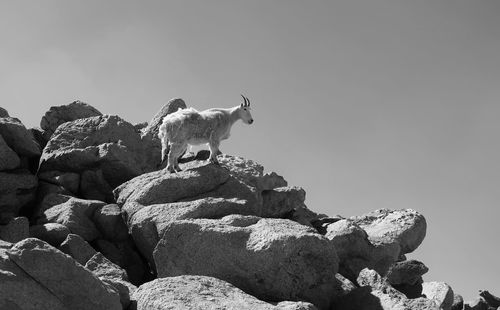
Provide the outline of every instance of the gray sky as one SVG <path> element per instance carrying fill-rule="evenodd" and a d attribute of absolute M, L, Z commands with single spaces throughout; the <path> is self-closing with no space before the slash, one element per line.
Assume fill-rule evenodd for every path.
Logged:
<path fill-rule="evenodd" d="M 240 103 L 240 92 L 251 98 L 255 122 L 252 126 L 236 123 L 231 139 L 222 143 L 221 151 L 257 160 L 269 170 L 283 174 L 290 184 L 304 187 L 307 192 L 307 206 L 318 212 L 348 216 L 357 215 L 379 208 L 414 208 L 426 216 L 428 224 L 427 238 L 411 257 L 423 261 L 430 269 L 424 280 L 447 282 L 468 300 L 476 295 L 478 289 L 487 289 L 500 295 L 499 243 L 500 149 L 498 134 L 500 130 L 500 1 L 428 0 L 262 1 L 61 1 L 0 1 L 0 105 L 29 126 L 36 126 L 49 106 L 65 104 L 77 99 L 90 103 L 104 113 L 119 115 L 132 122 L 148 121 L 169 98 L 182 96 L 188 105 L 199 109 L 234 106 Z"/>

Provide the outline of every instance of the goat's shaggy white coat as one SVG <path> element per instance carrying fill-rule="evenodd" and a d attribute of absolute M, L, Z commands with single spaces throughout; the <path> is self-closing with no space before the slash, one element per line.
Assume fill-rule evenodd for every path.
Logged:
<path fill-rule="evenodd" d="M 167 170 L 171 172 L 180 171 L 178 163 L 178 159 L 187 149 L 188 145 L 209 144 L 210 152 L 209 162 L 218 163 L 216 156 L 219 149 L 220 141 L 229 138 L 232 125 L 241 118 L 246 124 L 251 124 L 253 121 L 250 111 L 249 103 L 246 103 L 229 109 L 215 108 L 199 112 L 193 108 L 181 109 L 166 116 L 163 120 L 163 122 L 159 129 L 159 135 L 162 145 L 162 161 L 164 161 L 167 149 L 169 147 Z"/>

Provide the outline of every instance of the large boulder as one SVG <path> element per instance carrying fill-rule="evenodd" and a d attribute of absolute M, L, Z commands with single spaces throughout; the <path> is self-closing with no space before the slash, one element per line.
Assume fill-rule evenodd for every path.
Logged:
<path fill-rule="evenodd" d="M 336 282 L 335 275 L 338 269 L 338 259 L 333 245 L 313 229 L 289 220 L 279 219 L 263 219 L 253 216 L 226 216 L 218 221 L 205 219 L 176 221 L 168 225 L 154 252 L 154 258 L 159 278 L 189 274 L 211 276 L 224 280 L 261 299 L 271 301 L 294 300 L 303 300 L 313 302 L 318 308 L 328 309 L 332 300 Z"/>
<path fill-rule="evenodd" d="M 45 114 L 42 118 L 40 122 L 40 127 L 43 129 L 47 139 L 52 135 L 59 125 L 63 124 L 63 123 L 80 119 L 102 115 L 102 113 L 95 108 L 83 102 L 77 100 L 71 103 L 66 105 L 56 106 L 52 106 Z"/>
<path fill-rule="evenodd" d="M 86 200 L 64 195 L 56 194 L 50 194 L 45 197 L 37 213 L 37 224 L 54 223 L 58 223 L 66 226 L 70 231 L 72 233 L 79 235 L 86 240 L 89 241 L 95 240 L 101 236 L 100 232 L 93 221 L 94 212 L 98 209 L 106 205 L 104 202 L 93 200 Z"/>
<path fill-rule="evenodd" d="M 500 298 L 490 293 L 489 291 L 485 290 L 480 290 L 479 292 L 479 296 L 485 300 L 489 307 L 493 308 L 497 308 L 500 307 Z"/>
<path fill-rule="evenodd" d="M 0 134 L 3 138 L 8 146 L 15 152 L 20 156 L 31 158 L 32 157 L 38 157 L 41 153 L 40 146 L 35 142 L 34 138 L 28 129 L 23 125 L 19 119 L 10 117 L 0 117 Z"/>
<path fill-rule="evenodd" d="M 327 226 L 325 237 L 330 240 L 335 247 L 340 261 L 339 265 L 340 273 L 349 279 L 354 282 L 362 269 L 367 268 L 373 269 L 380 274 L 385 275 L 393 263 L 397 260 L 400 249 L 397 243 L 383 244 L 374 244 L 370 241 L 366 232 L 353 221 L 348 219 L 343 219 Z"/>
<path fill-rule="evenodd" d="M 267 310 L 312 310 L 316 309 L 312 304 L 301 302 L 285 302 L 274 305 L 260 300 L 244 292 L 231 284 L 217 278 L 202 276 L 185 275 L 183 276 L 172 277 L 157 279 L 142 285 L 134 292 L 132 299 L 137 310 L 163 309 L 189 309 L 193 310 L 216 309 Z"/>
<path fill-rule="evenodd" d="M 114 190 L 115 198 L 124 213 L 129 230 L 142 254 L 154 265 L 152 259 L 152 252 L 168 224 L 178 219 L 217 218 L 232 214 L 253 215 L 265 217 L 284 217 L 294 219 L 305 224 L 309 224 L 299 220 L 307 217 L 295 216 L 299 209 L 306 210 L 304 203 L 305 194 L 302 189 L 294 187 L 286 187 L 286 181 L 275 173 L 267 174 L 263 173 L 263 167 L 254 162 L 237 157 L 225 155 L 219 156 L 220 165 L 207 164 L 202 160 L 198 156 L 183 164 L 185 170 L 172 174 L 165 170 L 157 171 L 141 175 L 123 184 Z"/>
<path fill-rule="evenodd" d="M 132 125 L 117 116 L 103 115 L 63 123 L 57 128 L 44 150 L 40 162 L 39 172 L 56 170 L 60 171 L 81 173 L 87 170 L 100 169 L 106 182 L 113 188 L 138 175 L 152 170 L 155 166 L 151 161 L 151 152 L 143 142 L 141 138 Z"/>
<path fill-rule="evenodd" d="M 38 283 L 44 287 L 49 291 L 68 309 L 122 309 L 117 292 L 109 286 L 105 284 L 89 271 L 71 258 L 48 244 L 40 240 L 32 238 L 28 238 L 18 243 L 6 252 L 8 257 L 27 274 Z"/>
<path fill-rule="evenodd" d="M 351 310 L 405 310 L 409 309 L 414 310 L 441 310 L 433 301 L 426 298 L 409 299 L 402 293 L 393 288 L 388 282 L 375 271 L 366 268 L 361 271 L 357 280 L 359 287 L 349 293 L 337 299 L 335 305 L 334 309 Z"/>
<path fill-rule="evenodd" d="M 36 191 L 38 183 L 38 178 L 25 170 L 18 170 L 7 173 L 8 172 L 0 172 L 0 224 L 6 224 L 12 218 L 17 216 L 22 208 L 33 203 L 36 197 Z"/>
<path fill-rule="evenodd" d="M 25 272 L 7 256 L 7 249 L 0 246 L 0 309 L 47 310 L 63 310 L 67 309 L 63 302 L 46 287 L 42 285 Z"/>
<path fill-rule="evenodd" d="M 374 244 L 388 244 L 397 243 L 400 247 L 400 254 L 412 253 L 421 243 L 425 237 L 426 233 L 426 221 L 424 217 L 416 211 L 411 209 L 392 210 L 386 209 L 379 209 L 364 215 L 350 218 L 367 233 L 369 240 Z"/>
<path fill-rule="evenodd" d="M 9 170 L 16 169 L 14 168 L 20 167 L 19 166 L 21 162 L 19 157 L 7 144 L 1 135 L 0 136 L 0 171 Z"/>
<path fill-rule="evenodd" d="M 445 310 L 451 310 L 454 298 L 454 294 L 452 288 L 447 284 L 443 282 L 424 282 L 422 286 L 423 287 L 422 292 L 427 298 L 433 301 L 438 305 L 440 309 Z"/>

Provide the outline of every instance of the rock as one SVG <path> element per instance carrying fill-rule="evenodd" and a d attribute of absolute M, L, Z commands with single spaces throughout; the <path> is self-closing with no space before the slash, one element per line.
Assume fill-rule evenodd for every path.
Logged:
<path fill-rule="evenodd" d="M 251 215 L 256 213 L 256 211 L 248 208 L 243 201 L 233 199 L 213 198 L 204 198 L 199 200 L 161 204 L 155 204 L 145 207 L 136 212 L 129 221 L 129 225 L 132 236 L 138 248 L 143 255 L 149 261 L 151 266 L 154 266 L 153 255 L 153 251 L 168 225 L 176 220 L 206 218 L 221 218 L 227 215 L 234 214 Z"/>
<path fill-rule="evenodd" d="M 414 210 L 410 209 L 395 210 L 393 211 L 386 209 L 380 209 L 361 216 L 350 218 L 365 231 L 368 235 L 369 240 L 374 244 L 387 244 L 398 243 L 401 249 L 401 254 L 413 252 L 421 243 L 425 237 L 426 231 L 426 221 L 424 217 Z"/>
<path fill-rule="evenodd" d="M 20 163 L 20 159 L 16 153 L 10 148 L 4 140 L 2 136 L 0 134 L 0 171 L 9 170 L 15 169 L 15 168 L 19 167 Z"/>
<path fill-rule="evenodd" d="M 0 227 L 0 239 L 8 242 L 15 243 L 20 241 L 29 237 L 29 222 L 27 218 L 23 217 L 18 217 L 11 220 L 6 226 Z"/>
<path fill-rule="evenodd" d="M 14 244 L 0 239 L 0 249 L 10 249 L 13 245 Z"/>
<path fill-rule="evenodd" d="M 104 177 L 104 175 L 101 169 L 96 170 L 88 170 L 84 171 L 81 175 L 81 184 L 80 193 L 83 198 L 93 200 L 97 200 L 104 201 L 110 203 L 114 202 L 114 198 L 112 193 L 112 189 L 113 190 Z"/>
<path fill-rule="evenodd" d="M 66 307 L 58 297 L 27 274 L 7 256 L 7 252 L 5 248 L 0 247 L 0 309 L 10 310 L 11 309 L 36 310 L 63 310 L 67 309 Z"/>
<path fill-rule="evenodd" d="M 421 279 L 424 274 L 428 272 L 428 268 L 421 262 L 416 260 L 407 260 L 403 261 L 397 262 L 390 267 L 389 271 L 386 276 L 388 281 L 392 285 L 408 284 L 412 285 L 418 283 Z"/>
<path fill-rule="evenodd" d="M 64 225 L 57 223 L 47 223 L 45 224 L 32 226 L 29 228 L 30 236 L 36 238 L 43 240 L 55 247 L 58 247 L 67 237 L 70 233 L 70 230 Z"/>
<path fill-rule="evenodd" d="M 373 270 L 367 269 L 363 269 L 359 275 L 357 281 L 360 286 L 348 294 L 337 299 L 334 309 L 351 310 L 404 310 L 408 309 L 417 310 L 439 310 L 439 307 L 431 300 L 424 298 L 409 299 L 403 294 L 391 287 L 389 283 L 377 273 Z"/>
<path fill-rule="evenodd" d="M 453 305 L 452 303 L 451 310 L 462 310 L 464 306 L 464 301 L 462 296 L 458 294 L 454 294 Z"/>
<path fill-rule="evenodd" d="M 205 219 L 176 221 L 168 225 L 153 254 L 159 278 L 186 274 L 212 276 L 226 281 L 263 300 L 303 300 L 313 302 L 318 308 L 327 309 L 333 297 L 329 294 L 334 290 L 338 259 L 333 246 L 327 239 L 317 233 L 312 229 L 289 220 L 277 219 L 262 219 L 252 216 L 228 216 L 218 220 L 209 220 Z"/>
<path fill-rule="evenodd" d="M 103 114 L 93 107 L 83 102 L 77 100 L 69 104 L 60 106 L 52 106 L 45 114 L 42 118 L 40 122 L 40 126 L 46 133 L 47 140 L 54 132 L 58 126 L 66 122 L 72 121 L 85 118 L 102 115 Z"/>
<path fill-rule="evenodd" d="M 231 284 L 217 278 L 202 276 L 185 275 L 181 276 L 157 279 L 142 285 L 135 291 L 132 298 L 137 310 L 162 309 L 189 309 L 193 310 L 216 309 L 239 309 L 266 310 L 279 309 L 283 310 L 302 309 L 316 309 L 311 304 L 300 302 L 296 303 L 286 302 L 280 303 L 276 306 L 260 300 L 244 292 Z"/>
<path fill-rule="evenodd" d="M 1 107 L 0 108 L 0 118 L 10 117 L 9 116 L 9 115 L 8 111 Z"/>
<path fill-rule="evenodd" d="M 464 305 L 464 309 L 467 310 L 490 310 L 488 306 L 488 303 L 482 297 L 478 297 L 473 301 L 469 303 Z"/>
<path fill-rule="evenodd" d="M 423 288 L 422 293 L 429 299 L 433 301 L 438 305 L 440 309 L 446 310 L 450 310 L 453 303 L 454 298 L 454 294 L 452 288 L 447 284 L 443 282 L 423 282 Z"/>
<path fill-rule="evenodd" d="M 169 173 L 165 170 L 156 171 L 139 176 L 123 184 L 114 190 L 114 193 L 117 203 L 121 205 L 129 218 L 133 215 L 134 209 L 129 209 L 127 205 L 134 202 L 144 205 L 175 202 L 187 198 L 196 196 L 212 190 L 216 188 L 228 180 L 229 176 L 228 171 L 216 165 L 206 165 L 176 173 Z"/>
<path fill-rule="evenodd" d="M 268 217 L 287 218 L 307 226 L 313 226 L 312 223 L 317 220 L 318 215 L 312 211 L 308 209 L 304 203 L 305 199 L 305 192 L 302 188 L 296 187 L 281 187 L 270 190 L 264 190 L 262 193 L 262 217 Z"/>
<path fill-rule="evenodd" d="M 68 256 L 43 241 L 33 238 L 29 238 L 18 243 L 7 252 L 8 257 L 25 272 L 39 283 L 45 287 L 63 303 L 66 308 L 73 309 L 121 309 L 118 294 L 112 289 L 101 281 L 89 271 Z"/>
<path fill-rule="evenodd" d="M 38 182 L 35 176 L 24 170 L 17 170 L 9 173 L 4 172 L 0 172 L 0 224 L 5 224 L 13 218 L 19 215 L 21 208 L 26 207 L 33 203 L 36 197 L 36 190 Z"/>
<path fill-rule="evenodd" d="M 500 307 L 500 298 L 492 294 L 488 291 L 486 290 L 480 290 L 479 295 L 481 297 L 485 300 L 489 307 L 496 308 Z"/>
<path fill-rule="evenodd" d="M 41 129 L 39 128 L 30 128 L 27 130 L 29 130 L 35 141 L 40 147 L 41 150 L 43 150 L 48 142 L 51 133 L 47 133 Z"/>
<path fill-rule="evenodd" d="M 80 174 L 71 172 L 51 171 L 40 173 L 38 175 L 39 179 L 52 184 L 56 185 L 61 186 L 66 190 L 70 192 L 75 195 L 79 193 L 80 183 Z"/>
<path fill-rule="evenodd" d="M 386 276 L 389 283 L 395 288 L 399 291 L 403 293 L 409 298 L 416 298 L 421 297 L 422 293 L 422 286 L 423 280 L 422 275 L 427 273 L 428 269 L 423 263 L 416 260 L 404 260 L 399 262 L 394 263 L 390 268 Z"/>
<path fill-rule="evenodd" d="M 3 138 L 8 146 L 15 152 L 20 156 L 31 157 L 38 157 L 41 153 L 40 146 L 35 142 L 33 137 L 26 127 L 16 118 L 8 117 L 0 118 L 0 134 Z"/>
<path fill-rule="evenodd" d="M 95 225 L 92 220 L 94 212 L 105 205 L 105 203 L 100 201 L 79 199 L 74 197 L 57 194 L 50 194 L 44 198 L 37 215 L 37 224 L 54 223 L 64 224 L 72 233 L 79 235 L 87 241 L 91 241 L 99 238 L 101 234 Z"/>
<path fill-rule="evenodd" d="M 139 175 L 152 170 L 156 166 L 151 161 L 152 155 L 132 125 L 117 116 L 103 115 L 73 121 L 62 124 L 57 128 L 43 151 L 39 168 L 40 172 L 55 170 L 80 173 L 90 169 L 101 169 L 106 182 L 113 188 Z"/>
<path fill-rule="evenodd" d="M 336 287 L 332 295 L 336 297 L 334 298 L 340 298 L 338 297 L 344 296 L 348 294 L 357 288 L 357 286 L 352 282 L 339 273 L 335 274 L 336 280 Z"/>
<path fill-rule="evenodd" d="M 109 284 L 116 289 L 120 296 L 120 302 L 124 310 L 129 306 L 130 302 L 130 297 L 137 288 L 135 286 L 128 282 L 128 278 L 126 272 L 118 266 L 114 264 L 106 258 L 101 254 L 101 253 L 97 253 L 89 260 L 88 260 L 85 266 L 87 269 L 91 271 L 103 281 Z"/>
<path fill-rule="evenodd" d="M 155 155 L 153 162 L 156 163 L 158 169 L 160 166 L 162 161 L 161 156 L 161 144 L 160 140 L 158 136 L 160 126 L 163 122 L 163 118 L 167 115 L 171 113 L 175 112 L 179 109 L 186 109 L 186 104 L 182 99 L 178 98 L 174 98 L 164 105 L 155 115 L 152 119 L 141 131 L 141 138 L 149 142 L 151 152 Z M 167 147 L 167 154 L 169 150 Z M 141 126 L 136 126 L 139 128 Z"/>
<path fill-rule="evenodd" d="M 59 250 L 69 255 L 79 263 L 84 266 L 97 252 L 94 248 L 81 237 L 75 234 L 68 234 L 65 240 L 59 245 Z"/>
<path fill-rule="evenodd" d="M 149 269 L 146 264 L 137 252 L 132 241 L 128 240 L 126 241 L 112 242 L 103 239 L 95 241 L 96 249 L 100 252 L 113 263 L 124 269 L 127 273 L 130 282 L 135 285 L 142 283 L 151 279 L 152 275 L 149 273 Z"/>
<path fill-rule="evenodd" d="M 368 238 L 366 232 L 353 221 L 348 219 L 342 219 L 327 226 L 327 230 L 325 237 L 330 240 L 332 244 L 336 249 L 340 260 L 339 267 L 340 272 L 346 277 L 352 281 L 356 281 L 357 276 L 362 269 L 367 268 L 373 269 L 384 276 L 391 266 L 397 259 L 400 249 L 397 244 L 372 244 Z"/>
<path fill-rule="evenodd" d="M 120 209 L 117 204 L 108 204 L 110 205 L 105 205 L 96 209 L 93 215 L 93 221 L 96 226 L 101 233 L 104 238 L 111 241 L 123 241 L 128 239 L 128 231 L 127 227 L 124 222 Z"/>
<path fill-rule="evenodd" d="M 160 126 L 163 122 L 164 117 L 171 113 L 175 112 L 179 109 L 183 109 L 187 108 L 185 102 L 180 98 L 173 98 L 166 103 L 154 116 L 144 129 L 142 131 L 142 135 L 149 135 L 158 139 L 159 142 L 158 134 Z"/>

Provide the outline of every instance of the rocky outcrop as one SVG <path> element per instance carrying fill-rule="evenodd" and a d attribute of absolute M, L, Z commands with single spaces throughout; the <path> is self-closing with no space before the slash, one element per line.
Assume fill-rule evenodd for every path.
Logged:
<path fill-rule="evenodd" d="M 316 309 L 312 304 L 301 302 L 282 302 L 275 305 L 262 301 L 244 292 L 231 284 L 216 278 L 204 276 L 199 276 L 185 275 L 175 277 L 161 278 L 141 285 L 133 295 L 133 302 L 137 310 L 162 309 L 190 309 L 195 310 L 212 309 L 271 310 L 312 310 Z"/>
<path fill-rule="evenodd" d="M 306 193 L 302 188 L 288 185 L 284 178 L 273 172 L 265 173 L 263 167 L 252 160 L 223 154 L 218 155 L 219 165 L 207 163 L 208 151 L 185 155 L 179 160 L 182 171 L 173 174 L 161 169 L 159 127 L 166 115 L 186 106 L 180 98 L 169 101 L 148 123 L 131 124 L 117 116 L 103 115 L 93 107 L 81 102 L 51 108 L 42 119 L 40 128 L 26 129 L 21 122 L 0 108 L 0 309 L 133 309 L 172 308 L 200 309 L 213 308 L 246 309 L 314 309 L 327 310 L 371 309 L 497 309 L 500 299 L 484 290 L 475 302 L 467 304 L 446 284 L 439 282 L 424 282 L 423 275 L 429 270 L 422 262 L 406 259 L 406 254 L 416 250 L 426 235 L 426 220 L 419 212 L 409 209 L 393 210 L 383 209 L 352 217 L 319 215 L 305 206 Z"/>

